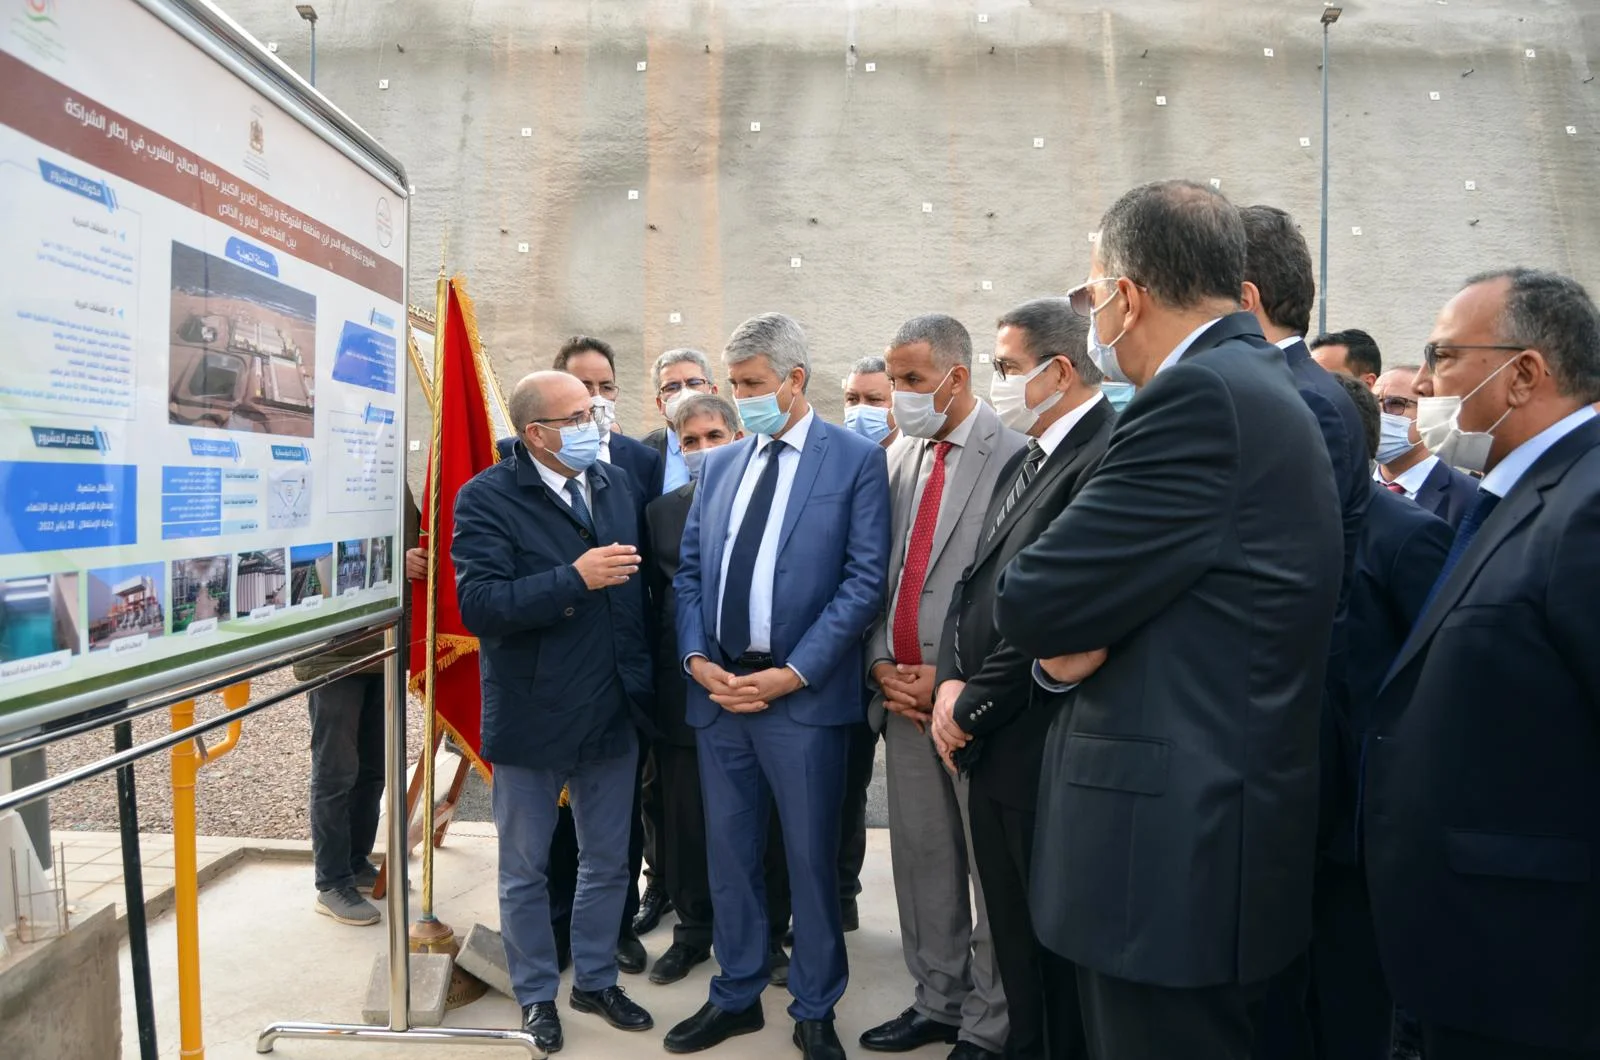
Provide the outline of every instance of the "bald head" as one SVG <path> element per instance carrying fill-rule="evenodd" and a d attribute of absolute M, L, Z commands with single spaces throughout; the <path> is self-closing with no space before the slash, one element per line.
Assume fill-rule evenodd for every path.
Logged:
<path fill-rule="evenodd" d="M 508 411 L 519 436 L 532 448 L 529 438 L 530 426 L 541 420 L 562 420 L 589 410 L 591 406 L 591 399 L 583 382 L 566 372 L 545 370 L 525 375 L 514 387 L 510 397 Z"/>

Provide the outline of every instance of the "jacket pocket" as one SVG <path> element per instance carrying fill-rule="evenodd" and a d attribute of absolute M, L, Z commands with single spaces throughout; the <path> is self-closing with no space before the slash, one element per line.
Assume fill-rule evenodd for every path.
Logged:
<path fill-rule="evenodd" d="M 1449 867 L 1458 874 L 1561 883 L 1587 883 L 1591 878 L 1590 844 L 1585 840 L 1576 838 L 1448 829 L 1446 835 L 1446 850 Z"/>
<path fill-rule="evenodd" d="M 1166 741 L 1142 738 L 1114 737 L 1077 733 L 1069 736 L 1064 772 L 1065 779 L 1071 784 L 1154 796 L 1163 794 L 1167 785 L 1169 747 Z"/>

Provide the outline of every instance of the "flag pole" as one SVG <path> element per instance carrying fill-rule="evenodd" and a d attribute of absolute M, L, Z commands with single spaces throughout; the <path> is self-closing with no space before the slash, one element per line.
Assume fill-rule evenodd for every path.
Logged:
<path fill-rule="evenodd" d="M 441 353 L 444 347 L 450 293 L 443 253 L 436 287 L 435 363 L 432 381 L 432 420 L 426 512 L 427 535 L 426 624 L 424 683 L 423 790 L 422 873 L 420 918 L 410 926 L 409 947 L 412 952 L 445 953 L 455 956 L 456 947 L 452 928 L 435 919 L 433 904 L 435 766 L 437 727 L 435 692 L 437 673 L 437 625 L 439 493 L 440 489 L 443 385 Z"/>

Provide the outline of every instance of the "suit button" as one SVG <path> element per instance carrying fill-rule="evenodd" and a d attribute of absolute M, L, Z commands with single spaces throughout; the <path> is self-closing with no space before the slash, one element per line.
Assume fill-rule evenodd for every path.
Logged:
<path fill-rule="evenodd" d="M 575 609 L 572 607 L 567 607 L 563 612 L 565 617 L 572 617 L 575 613 Z"/>
<path fill-rule="evenodd" d="M 587 539 L 590 537 L 589 532 L 585 529 L 580 528 L 580 537 Z"/>

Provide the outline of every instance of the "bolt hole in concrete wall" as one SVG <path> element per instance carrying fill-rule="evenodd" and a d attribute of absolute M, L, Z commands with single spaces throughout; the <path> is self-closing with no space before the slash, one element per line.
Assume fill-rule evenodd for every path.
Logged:
<path fill-rule="evenodd" d="M 957 314 L 986 348 L 995 316 L 1022 299 L 1064 291 L 1083 276 L 1097 218 L 1116 195 L 1138 181 L 1180 175 L 1218 182 L 1236 203 L 1273 202 L 1294 212 L 1316 253 L 1321 145 L 1319 5 L 1302 0 L 1093 2 L 1000 0 L 731 0 L 481 1 L 467 6 L 400 0 L 387 4 L 335 3 L 318 24 L 318 86 L 406 162 L 414 183 L 412 301 L 432 308 L 434 266 L 447 235 L 451 268 L 469 276 L 483 333 L 503 382 L 547 363 L 562 338 L 578 331 L 603 336 L 619 350 L 622 425 L 635 433 L 656 425 L 647 366 L 661 349 L 692 343 L 715 352 L 735 324 L 752 313 L 777 308 L 799 317 L 811 337 L 819 409 L 839 415 L 839 377 L 856 357 L 881 350 L 901 319 L 931 309 Z M 1414 359 L 1440 304 L 1471 271 L 1514 262 L 1552 267 L 1600 282 L 1595 171 L 1600 162 L 1600 88 L 1589 61 L 1600 52 L 1600 5 L 1587 0 L 1396 3 L 1350 0 L 1333 30 L 1329 326 L 1367 328 L 1392 358 Z M 230 13 L 298 70 L 308 68 L 307 36 L 292 7 L 273 0 L 226 0 Z"/>

